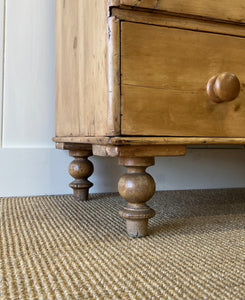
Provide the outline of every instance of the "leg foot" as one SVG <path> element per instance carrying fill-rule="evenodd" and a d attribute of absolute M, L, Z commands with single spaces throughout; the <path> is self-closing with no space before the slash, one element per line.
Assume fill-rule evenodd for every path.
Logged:
<path fill-rule="evenodd" d="M 128 203 L 126 207 L 118 213 L 126 219 L 126 223 L 128 235 L 132 237 L 143 237 L 148 235 L 147 229 L 148 225 L 148 219 L 155 215 L 155 211 L 145 204 L 155 193 L 155 184 L 154 180 L 151 175 L 145 172 L 146 168 L 149 166 L 154 165 L 154 158 L 119 158 L 119 164 L 128 168 L 128 172 L 121 177 L 119 181 L 118 188 L 120 194 Z"/>
<path fill-rule="evenodd" d="M 88 194 L 89 188 L 93 186 L 93 183 L 86 179 L 93 174 L 93 164 L 88 159 L 89 156 L 92 156 L 92 151 L 90 150 L 70 150 L 69 152 L 70 156 L 74 157 L 75 159 L 70 163 L 69 168 L 69 173 L 75 180 L 68 185 L 73 189 L 74 195 L 75 200 L 80 201 L 84 201 L 88 200 Z"/>

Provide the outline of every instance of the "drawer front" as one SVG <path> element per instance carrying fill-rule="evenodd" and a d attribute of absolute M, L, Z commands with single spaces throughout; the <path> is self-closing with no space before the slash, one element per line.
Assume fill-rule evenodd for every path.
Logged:
<path fill-rule="evenodd" d="M 220 1 L 210 0 L 120 0 L 120 4 L 124 6 L 125 5 L 134 9 L 140 8 L 141 9 L 151 9 L 172 13 L 192 15 L 208 18 L 230 21 L 241 22 L 245 22 L 245 11 L 244 0 L 224 0 Z"/>
<path fill-rule="evenodd" d="M 245 82 L 245 39 L 238 37 L 149 25 L 122 22 L 121 35 L 121 133 L 125 135 L 177 136 L 245 137 L 245 94 L 244 90 Z M 206 91 L 207 82 L 213 76 L 224 72 L 231 72 L 239 78 L 241 87 L 240 93 L 236 99 L 228 102 L 216 103 L 209 98 Z"/>

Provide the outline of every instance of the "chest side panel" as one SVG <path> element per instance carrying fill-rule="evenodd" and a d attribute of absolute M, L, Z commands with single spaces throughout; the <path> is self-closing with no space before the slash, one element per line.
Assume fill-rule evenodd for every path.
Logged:
<path fill-rule="evenodd" d="M 108 131 L 108 55 L 108 32 L 107 11 L 108 13 L 107 1 L 97 0 L 65 0 L 56 0 L 56 136 L 100 136 L 107 135 Z"/>

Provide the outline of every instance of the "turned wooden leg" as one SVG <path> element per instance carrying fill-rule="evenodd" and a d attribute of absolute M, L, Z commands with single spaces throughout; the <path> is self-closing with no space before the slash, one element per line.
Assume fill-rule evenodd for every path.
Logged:
<path fill-rule="evenodd" d="M 128 172 L 121 177 L 118 184 L 118 189 L 120 194 L 128 203 L 126 207 L 119 212 L 120 216 L 126 219 L 126 223 L 128 235 L 132 237 L 143 237 L 147 235 L 148 219 L 153 217 L 155 214 L 154 210 L 145 204 L 155 193 L 155 184 L 154 180 L 151 175 L 145 172 L 146 168 L 149 166 L 154 165 L 154 158 L 150 157 L 148 158 L 119 158 L 119 164 L 127 167 Z"/>
<path fill-rule="evenodd" d="M 74 198 L 78 201 L 84 201 L 88 200 L 88 194 L 89 188 L 93 186 L 93 183 L 86 179 L 93 174 L 93 166 L 92 162 L 88 160 L 88 157 L 93 155 L 91 150 L 69 150 L 69 155 L 75 158 L 70 164 L 69 167 L 69 173 L 75 180 L 68 185 L 73 189 L 74 194 Z"/>

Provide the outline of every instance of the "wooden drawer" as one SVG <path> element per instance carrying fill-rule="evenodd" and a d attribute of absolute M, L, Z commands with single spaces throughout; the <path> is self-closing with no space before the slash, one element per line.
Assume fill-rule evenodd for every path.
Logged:
<path fill-rule="evenodd" d="M 216 1 L 212 0 L 113 0 L 116 2 L 120 3 L 120 5 L 134 10 L 141 9 L 147 9 L 157 11 L 161 11 L 165 13 L 169 13 L 181 15 L 187 15 L 197 17 L 205 18 L 209 18 L 217 20 L 222 20 L 230 22 L 245 22 L 245 11 L 244 0 L 233 0 L 232 2 L 229 0 Z"/>
<path fill-rule="evenodd" d="M 245 80 L 245 70 L 244 66 L 245 56 L 245 39 L 233 36 L 156 26 L 139 24 L 128 22 L 122 22 L 121 31 L 121 134 L 126 135 L 176 136 L 245 137 L 245 96 L 244 92 Z M 206 91 L 207 82 L 213 76 L 223 72 L 231 72 L 239 78 L 241 85 L 241 90 L 239 95 L 235 100 L 221 103 L 216 103 L 210 100 Z"/>

